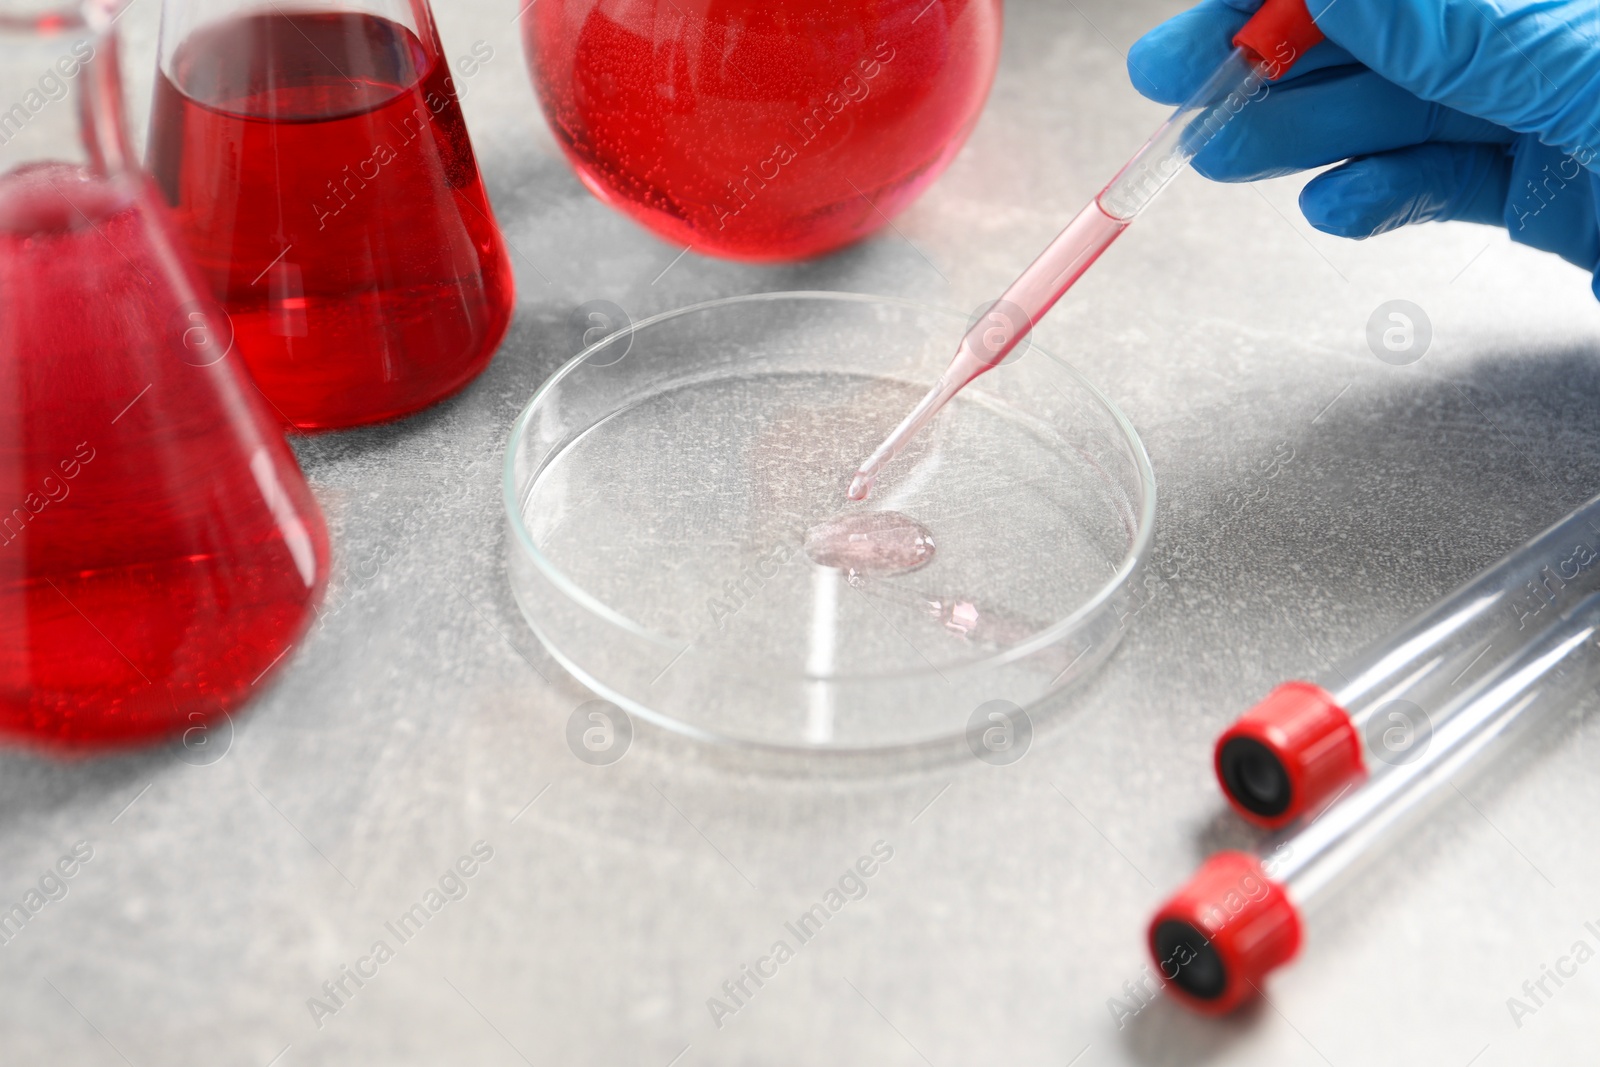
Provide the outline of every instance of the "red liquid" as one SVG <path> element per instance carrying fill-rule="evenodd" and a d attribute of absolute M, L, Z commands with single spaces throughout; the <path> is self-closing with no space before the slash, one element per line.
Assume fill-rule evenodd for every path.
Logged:
<path fill-rule="evenodd" d="M 80 746 L 139 740 L 186 731 L 242 703 L 303 631 L 326 578 L 328 547 L 322 518 L 280 433 L 233 356 L 225 356 L 198 305 L 205 299 L 199 281 L 182 265 L 176 233 L 140 202 L 155 192 L 96 180 L 70 165 L 46 163 L 0 177 L 0 733 L 44 744 Z"/>
<path fill-rule="evenodd" d="M 755 261 L 806 257 L 836 249 L 875 231 L 918 196 L 954 156 L 978 117 L 994 75 L 1000 39 L 1001 5 L 998 0 L 642 0 L 626 4 L 591 0 L 538 0 L 523 17 L 526 49 L 549 124 L 584 181 L 597 195 L 669 240 L 708 253 Z"/>
<path fill-rule="evenodd" d="M 156 85 L 149 162 L 206 280 L 232 317 L 239 347 L 259 386 L 286 421 L 300 429 L 328 429 L 387 419 L 413 412 L 461 388 L 485 368 L 507 329 L 514 300 L 511 267 L 487 198 L 447 69 L 435 49 L 398 24 L 367 14 L 294 12 L 238 18 L 203 28 L 182 43 Z"/>

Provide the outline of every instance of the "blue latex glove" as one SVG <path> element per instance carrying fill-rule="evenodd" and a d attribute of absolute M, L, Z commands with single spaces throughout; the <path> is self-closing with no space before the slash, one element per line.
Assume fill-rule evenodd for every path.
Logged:
<path fill-rule="evenodd" d="M 1328 40 L 1311 50 L 1264 99 L 1253 103 L 1200 152 L 1193 165 L 1204 175 L 1222 181 L 1246 181 L 1344 162 L 1307 183 L 1299 202 L 1308 222 L 1325 233 L 1361 239 L 1417 222 L 1454 219 L 1505 226 L 1515 241 L 1555 253 L 1595 274 L 1600 262 L 1600 0 L 1310 0 L 1309 8 Z M 1169 104 L 1181 103 L 1231 51 L 1231 39 L 1262 0 L 1203 0 L 1198 6 L 1155 28 L 1133 46 L 1127 62 L 1134 85 L 1145 96 Z"/>

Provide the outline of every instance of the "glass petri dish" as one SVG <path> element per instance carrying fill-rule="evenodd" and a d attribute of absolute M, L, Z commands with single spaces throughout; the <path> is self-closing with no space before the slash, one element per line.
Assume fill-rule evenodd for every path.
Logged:
<path fill-rule="evenodd" d="M 942 372 L 967 323 L 963 316 L 897 299 L 835 292 L 765 293 L 698 304 L 641 321 L 580 352 L 540 388 L 513 427 L 504 472 L 509 577 L 521 611 L 550 654 L 594 692 L 644 719 L 704 740 L 787 750 L 854 752 L 949 744 L 992 726 L 995 709 L 1021 708 L 1034 726 L 1063 702 L 1048 699 L 1091 674 L 1115 649 L 1138 602 L 1139 577 L 1152 537 L 1156 485 L 1146 452 L 1128 418 L 1083 375 L 1037 346 L 971 385 L 886 469 L 868 501 L 848 503 L 845 490 L 857 466 Z M 865 566 L 829 531 L 881 521 L 926 532 L 915 565 L 895 572 Z"/>

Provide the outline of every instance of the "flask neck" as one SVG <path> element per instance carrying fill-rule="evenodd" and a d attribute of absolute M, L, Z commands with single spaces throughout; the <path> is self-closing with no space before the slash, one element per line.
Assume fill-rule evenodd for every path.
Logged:
<path fill-rule="evenodd" d="M 35 163 L 77 164 L 96 177 L 112 177 L 136 169 L 125 128 L 112 0 L 0 0 L 0 178 Z"/>

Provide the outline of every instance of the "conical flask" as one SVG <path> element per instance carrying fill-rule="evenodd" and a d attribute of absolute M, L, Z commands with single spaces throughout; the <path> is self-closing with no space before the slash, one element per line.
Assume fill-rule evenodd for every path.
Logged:
<path fill-rule="evenodd" d="M 250 0 L 165 0 L 147 160 L 205 279 L 232 316 L 239 348 L 256 382 L 286 424 L 304 430 L 333 429 L 408 415 L 460 389 L 485 369 L 508 328 L 515 287 L 503 237 L 494 219 L 427 0 L 324 0 L 290 5 Z"/>
<path fill-rule="evenodd" d="M 45 745 L 78 747 L 125 743 L 196 731 L 249 698 L 303 632 L 325 583 L 329 547 L 324 522 L 276 423 L 247 379 L 227 326 L 188 260 L 153 187 L 129 158 L 122 122 L 116 43 L 106 6 L 92 2 L 49 10 L 36 0 L 0 0 L 0 108 L 0 197 L 0 735 Z"/>

